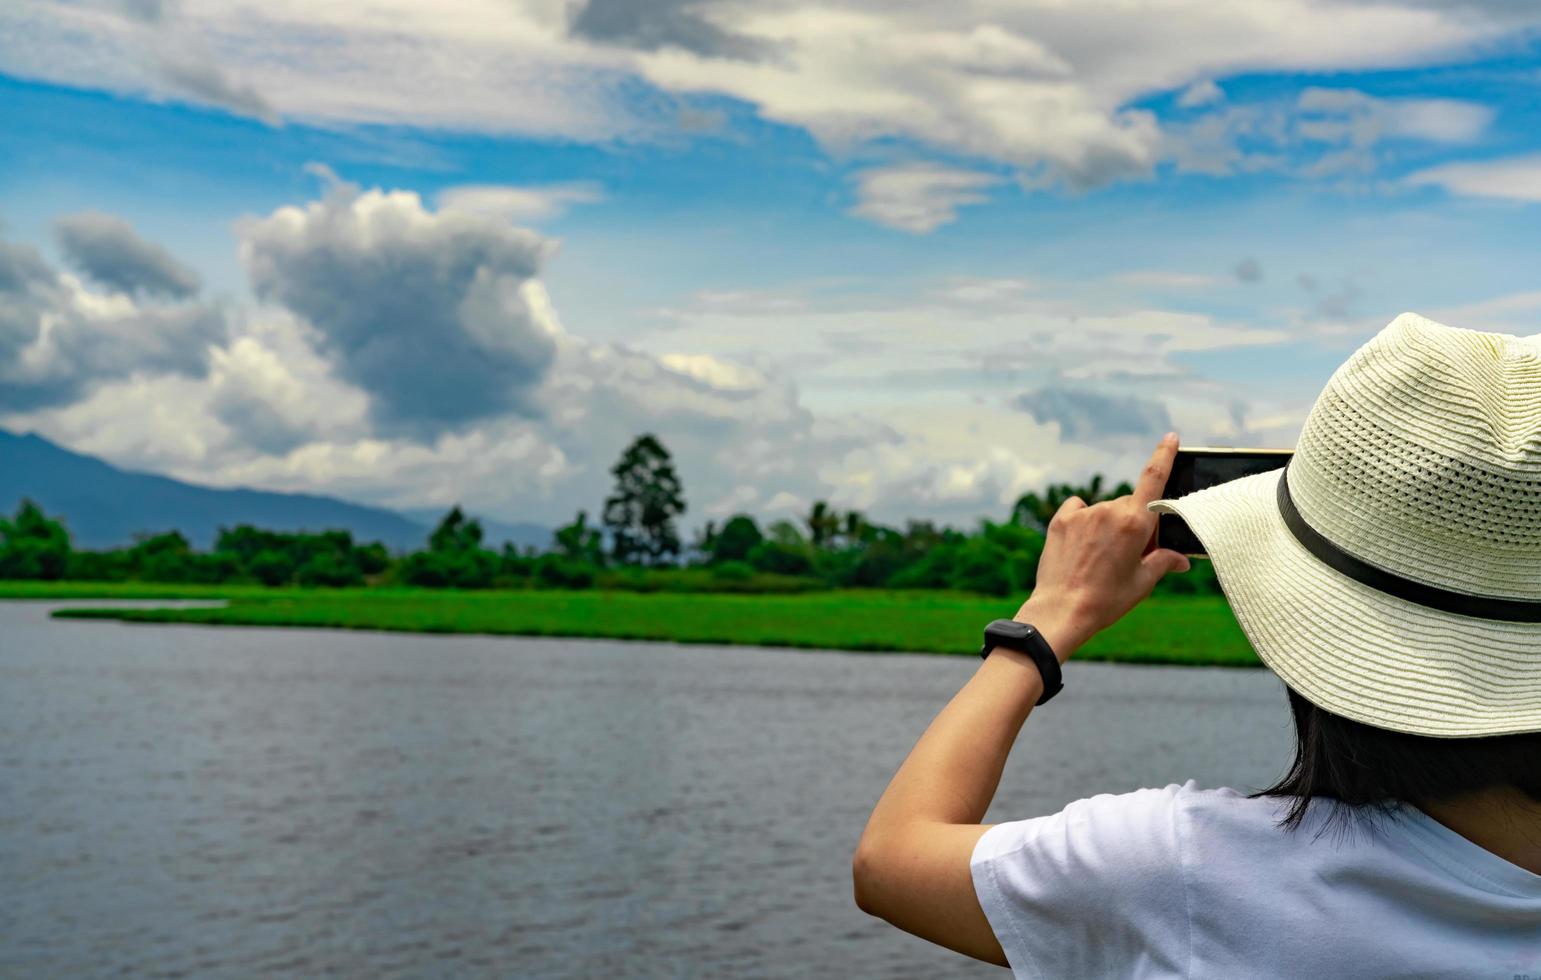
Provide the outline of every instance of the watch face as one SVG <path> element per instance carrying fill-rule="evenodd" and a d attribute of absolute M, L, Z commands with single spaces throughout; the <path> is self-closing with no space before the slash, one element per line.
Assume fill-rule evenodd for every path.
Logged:
<path fill-rule="evenodd" d="M 987 627 L 987 634 L 1003 638 L 1022 639 L 1030 635 L 1033 631 L 1033 627 L 1028 624 L 1020 623 L 1013 620 L 1000 619 L 993 622 Z"/>

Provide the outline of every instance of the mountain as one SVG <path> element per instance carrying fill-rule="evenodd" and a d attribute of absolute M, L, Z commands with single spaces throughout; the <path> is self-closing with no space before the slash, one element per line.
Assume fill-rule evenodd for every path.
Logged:
<path fill-rule="evenodd" d="M 0 513 L 13 514 L 24 496 L 35 500 L 50 516 L 63 517 L 77 548 L 100 549 L 131 543 L 136 533 L 180 530 L 198 549 L 211 547 L 219 527 L 247 523 L 271 530 L 349 530 L 360 541 L 380 541 L 393 550 L 417 549 L 425 543 L 431 522 L 418 522 L 392 510 L 361 505 L 319 495 L 278 493 L 245 489 L 220 489 L 186 483 L 162 476 L 120 469 L 93 457 L 72 452 L 34 434 L 18 435 L 0 429 Z M 540 544 L 550 543 L 548 530 Z"/>

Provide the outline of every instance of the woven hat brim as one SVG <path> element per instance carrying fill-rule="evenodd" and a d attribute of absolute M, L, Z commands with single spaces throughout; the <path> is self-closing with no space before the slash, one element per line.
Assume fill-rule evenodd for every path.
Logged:
<path fill-rule="evenodd" d="M 1215 485 L 1178 498 L 1150 502 L 1149 511 L 1179 515 L 1203 544 L 1239 624 L 1262 661 L 1291 688 L 1321 708 L 1362 723 L 1396 731 L 1442 737 L 1469 737 L 1541 731 L 1541 625 L 1476 618 L 1440 611 L 1384 593 L 1348 577 L 1315 558 L 1289 531 L 1277 506 L 1277 484 L 1282 468 Z"/>

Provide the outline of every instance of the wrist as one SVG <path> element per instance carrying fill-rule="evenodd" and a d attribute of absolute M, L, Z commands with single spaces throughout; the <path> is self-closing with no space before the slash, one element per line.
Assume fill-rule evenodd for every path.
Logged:
<path fill-rule="evenodd" d="M 1041 698 L 1044 688 L 1044 678 L 1036 663 L 1028 653 L 1008 647 L 998 646 L 981 663 L 980 672 L 994 672 L 992 683 L 1002 690 L 1013 690 L 1021 699 L 1023 715 Z"/>
<path fill-rule="evenodd" d="M 1096 632 L 1088 617 L 1069 601 L 1035 592 L 1021 607 L 1014 618 L 1017 622 L 1028 623 L 1035 627 L 1053 650 L 1061 664 L 1065 663 L 1077 649 L 1090 639 Z"/>

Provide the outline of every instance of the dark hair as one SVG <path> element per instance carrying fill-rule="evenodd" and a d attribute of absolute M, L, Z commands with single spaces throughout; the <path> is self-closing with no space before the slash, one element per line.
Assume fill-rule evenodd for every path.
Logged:
<path fill-rule="evenodd" d="M 1292 832 L 1300 827 L 1314 796 L 1334 800 L 1332 817 L 1368 817 L 1387 812 L 1398 803 L 1441 801 L 1486 788 L 1512 786 L 1534 801 L 1541 802 L 1541 732 L 1481 737 L 1445 738 L 1397 732 L 1360 723 L 1322 709 L 1286 685 L 1296 736 L 1296 753 L 1290 770 L 1273 786 L 1249 795 L 1294 798 L 1279 826 Z"/>

